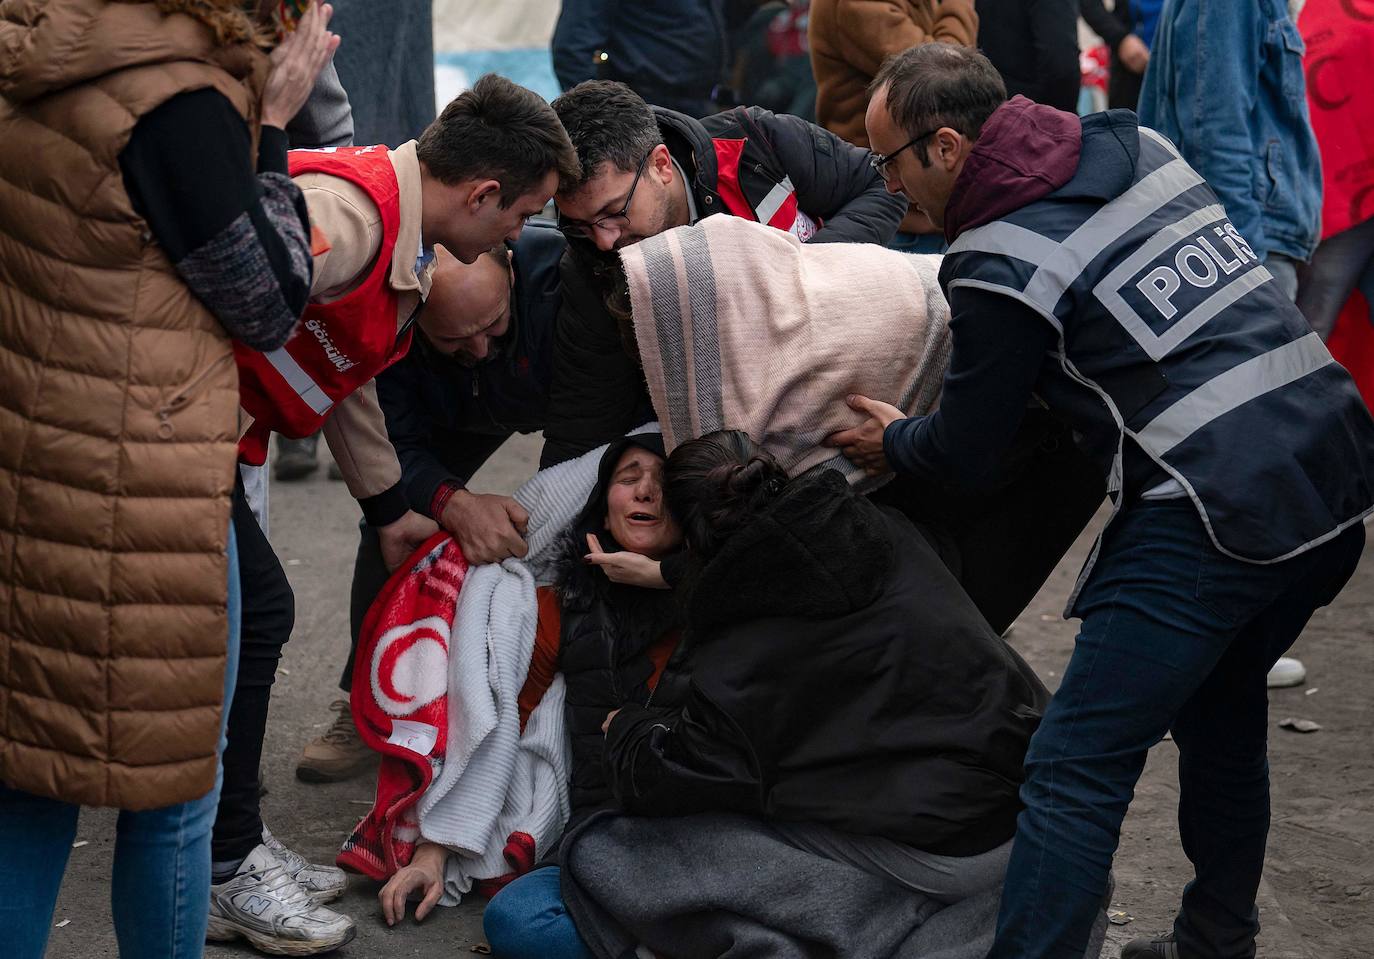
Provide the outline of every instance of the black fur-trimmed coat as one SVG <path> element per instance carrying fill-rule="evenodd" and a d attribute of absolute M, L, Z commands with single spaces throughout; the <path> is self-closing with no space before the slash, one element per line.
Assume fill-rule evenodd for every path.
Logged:
<path fill-rule="evenodd" d="M 654 669 L 647 651 L 666 634 L 680 627 L 680 608 L 673 592 L 613 584 L 599 568 L 585 563 L 585 531 L 570 531 L 564 539 L 555 582 L 561 609 L 559 667 L 566 684 L 566 720 L 572 751 L 570 794 L 573 822 L 613 803 L 602 760 L 603 738 L 601 726 L 609 712 L 631 704 L 650 708 L 655 714 L 670 715 L 681 703 L 687 684 L 687 649 L 677 648 L 653 692 L 647 685 Z M 600 533 L 603 544 L 608 534 Z"/>

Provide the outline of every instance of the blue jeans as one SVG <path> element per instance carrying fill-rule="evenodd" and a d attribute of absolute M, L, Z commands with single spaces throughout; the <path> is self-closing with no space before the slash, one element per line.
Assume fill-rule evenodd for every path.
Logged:
<path fill-rule="evenodd" d="M 159 809 L 119 812 L 112 881 L 113 917 L 120 955 L 126 959 L 198 959 L 203 954 L 208 912 L 210 871 L 210 837 L 221 780 L 217 774 L 215 786 L 202 798 Z M 77 828 L 80 806 L 21 792 L 0 784 L 0 928 L 6 931 L 7 959 L 41 959 L 46 948 L 60 886 Z M 220 749 L 237 667 L 240 600 L 236 545 L 231 528 L 228 543 L 228 639 Z"/>
<path fill-rule="evenodd" d="M 1179 827 L 1182 844 L 1196 875 L 1184 890 L 1174 930 L 1184 959 L 1247 959 L 1255 955 L 1256 895 L 1262 871 L 1269 821 L 1267 671 L 1298 637 L 1315 609 L 1330 603 L 1351 576 L 1362 552 L 1365 529 L 1358 523 L 1331 541 L 1283 563 L 1257 566 L 1228 558 L 1215 549 L 1188 499 L 1141 503 L 1126 510 L 1108 529 L 1098 562 L 1074 608 L 1083 621 L 1064 679 L 1029 747 L 1020 814 L 991 959 L 1080 958 L 1102 900 L 1120 828 L 1150 748 L 1171 730 L 1179 752 Z"/>
<path fill-rule="evenodd" d="M 537 869 L 513 881 L 490 900 L 483 915 L 484 933 L 496 959 L 594 959 L 594 955 L 582 939 L 561 897 L 559 866 Z"/>

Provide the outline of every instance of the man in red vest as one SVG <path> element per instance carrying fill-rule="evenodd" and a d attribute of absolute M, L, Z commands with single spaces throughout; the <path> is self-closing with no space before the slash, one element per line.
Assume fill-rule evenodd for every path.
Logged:
<path fill-rule="evenodd" d="M 262 464 L 272 431 L 298 438 L 322 428 L 350 490 L 378 535 L 387 564 L 393 566 L 437 528 L 431 519 L 410 512 L 372 378 L 405 355 L 430 286 L 437 244 L 465 263 L 518 236 L 526 219 L 541 211 L 561 183 L 578 177 L 577 156 L 555 113 L 541 97 L 500 77 L 487 75 L 452 102 L 419 138 L 390 151 L 384 145 L 291 153 L 290 172 L 304 196 L 313 229 L 310 302 L 294 335 L 283 348 L 266 353 L 237 349 L 242 407 L 252 420 L 239 445 L 243 462 Z M 258 778 L 271 686 L 294 620 L 294 597 L 280 563 L 247 506 L 241 482 L 234 495 L 234 524 L 239 541 L 243 610 L 240 664 L 224 755 L 224 781 L 213 839 L 212 925 L 218 938 L 242 937 L 269 951 L 305 956 L 337 946 L 316 933 L 318 905 L 343 894 L 344 876 L 334 867 L 312 865 L 273 839 L 262 827 Z M 278 865 L 290 881 L 270 878 Z"/>

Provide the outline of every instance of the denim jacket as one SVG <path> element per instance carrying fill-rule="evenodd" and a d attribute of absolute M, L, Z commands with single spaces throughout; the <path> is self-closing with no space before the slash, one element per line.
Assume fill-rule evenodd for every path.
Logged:
<path fill-rule="evenodd" d="M 1208 182 L 1221 199 L 1234 225 L 1262 257 L 1274 252 L 1307 261 L 1319 239 L 1322 181 L 1319 153 L 1309 118 L 1303 64 L 1304 44 L 1283 0 L 1168 0 L 1161 14 L 1139 105 L 1140 121 L 1175 142 L 1182 155 Z"/>

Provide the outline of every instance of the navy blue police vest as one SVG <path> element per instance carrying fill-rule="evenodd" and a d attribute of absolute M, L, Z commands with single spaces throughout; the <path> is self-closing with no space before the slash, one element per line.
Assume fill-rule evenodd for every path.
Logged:
<path fill-rule="evenodd" d="M 1374 423 L 1351 381 L 1232 224 L 1214 192 L 1165 137 L 1141 126 L 1138 161 L 1130 188 L 1108 202 L 1085 202 L 1070 184 L 996 221 L 965 231 L 951 244 L 940 274 L 946 295 L 963 286 L 1005 295 L 1036 310 L 1059 334 L 1057 349 L 1036 387 L 1042 399 L 1077 431 L 1087 452 L 1100 461 L 1118 509 L 1124 492 L 1144 493 L 1123 471 L 1124 442 L 1135 443 L 1149 459 L 1138 459 L 1155 481 L 1164 478 L 1149 462 L 1177 481 L 1192 501 L 1217 548 L 1234 558 L 1261 563 L 1281 561 L 1329 539 L 1370 511 L 1374 496 Z"/>

